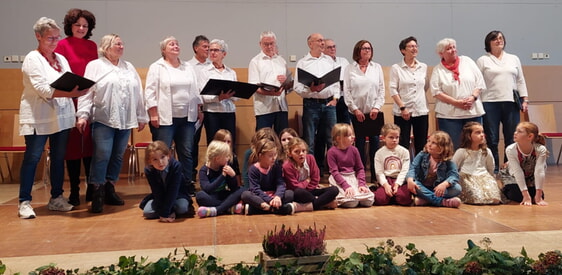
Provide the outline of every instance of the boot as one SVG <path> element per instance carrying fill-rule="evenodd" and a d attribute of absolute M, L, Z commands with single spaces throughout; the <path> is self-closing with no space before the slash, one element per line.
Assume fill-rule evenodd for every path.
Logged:
<path fill-rule="evenodd" d="M 70 183 L 70 187 L 69 204 L 76 206 L 80 205 L 80 197 L 79 199 L 80 193 L 79 194 L 80 188 L 80 181 L 76 182 L 72 182 Z"/>
<path fill-rule="evenodd" d="M 103 212 L 104 199 L 105 195 L 105 188 L 103 184 L 99 185 L 92 185 L 92 197 L 91 212 L 94 213 L 99 213 Z"/>
<path fill-rule="evenodd" d="M 105 187 L 105 203 L 109 205 L 124 205 L 124 201 L 115 193 L 115 189 L 114 184 L 110 182 L 106 182 Z"/>
<path fill-rule="evenodd" d="M 86 202 L 88 202 L 92 201 L 92 198 L 94 186 L 91 184 L 87 184 L 86 197 Z"/>

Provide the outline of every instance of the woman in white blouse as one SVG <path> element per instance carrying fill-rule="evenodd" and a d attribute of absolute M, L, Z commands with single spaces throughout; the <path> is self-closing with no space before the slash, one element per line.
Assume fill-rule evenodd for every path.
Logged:
<path fill-rule="evenodd" d="M 74 207 L 63 198 L 64 160 L 69 133 L 75 122 L 75 116 L 74 105 L 71 98 L 86 94 L 87 90 L 79 91 L 76 86 L 72 91 L 62 91 L 54 88 L 49 85 L 70 69 L 68 62 L 63 56 L 54 52 L 60 38 L 60 28 L 53 19 L 42 17 L 34 24 L 33 28 L 38 44 L 37 49 L 27 54 L 22 65 L 23 81 L 23 91 L 20 104 L 20 135 L 24 136 L 26 147 L 20 173 L 20 183 L 18 216 L 23 219 L 35 218 L 36 214 L 31 206 L 31 195 L 36 169 L 45 148 L 45 144 L 49 139 L 51 196 L 48 206 L 48 210 L 61 211 L 70 211 Z"/>
<path fill-rule="evenodd" d="M 232 140 L 232 145 L 235 146 L 236 128 L 236 117 L 235 113 L 236 107 L 234 103 L 239 98 L 233 97 L 234 91 L 222 91 L 221 95 L 202 95 L 204 118 L 203 122 L 205 127 L 207 144 L 211 142 L 216 132 L 221 129 L 226 129 L 230 131 Z M 209 58 L 212 64 L 202 69 L 200 76 L 200 83 L 201 87 L 205 86 L 209 79 L 216 79 L 237 81 L 237 77 L 236 72 L 224 64 L 222 60 L 226 57 L 228 50 L 228 46 L 223 40 L 213 39 L 209 45 Z"/>
<path fill-rule="evenodd" d="M 402 61 L 393 65 L 390 71 L 389 91 L 394 101 L 393 109 L 394 119 L 394 123 L 400 127 L 400 134 L 399 145 L 409 149 L 410 135 L 413 129 L 413 137 L 415 152 L 416 156 L 423 149 L 427 141 L 428 129 L 428 110 L 425 92 L 428 86 L 429 82 L 427 78 L 427 64 L 420 62 L 416 59 L 418 52 L 418 43 L 415 37 L 411 36 L 402 40 L 399 44 L 400 51 L 404 57 Z"/>
<path fill-rule="evenodd" d="M 124 49 L 124 45 L 120 37 L 114 33 L 103 37 L 101 41 L 99 50 L 100 58 L 92 61 L 86 66 L 84 77 L 97 81 L 87 94 L 79 98 L 78 102 L 77 121 L 76 126 L 79 130 L 83 131 L 87 121 L 90 120 L 94 146 L 89 184 L 93 185 L 91 212 L 96 213 L 102 213 L 104 203 L 112 205 L 123 205 L 124 201 L 116 195 L 114 186 L 119 178 L 124 153 L 128 144 L 131 128 L 138 128 L 140 132 L 148 121 L 148 116 L 145 108 L 140 77 L 132 64 L 121 59 Z"/>
<path fill-rule="evenodd" d="M 375 153 L 378 148 L 380 131 L 384 123 L 384 115 L 381 109 L 385 101 L 385 92 L 384 77 L 381 65 L 372 61 L 373 53 L 373 48 L 371 43 L 366 40 L 361 40 L 355 44 L 353 52 L 353 63 L 346 67 L 344 75 L 344 96 L 345 102 L 351 115 L 351 120 L 356 134 L 355 144 L 361 155 L 362 160 L 364 167 L 366 163 L 365 150 L 366 139 L 369 138 L 369 157 L 371 165 L 370 169 L 371 173 L 371 181 L 375 181 L 375 175 L 373 162 Z"/>
<path fill-rule="evenodd" d="M 482 89 L 485 89 L 484 81 L 481 73 L 473 60 L 466 56 L 457 56 L 456 40 L 449 38 L 445 38 L 438 42 L 435 50 L 440 57 L 440 62 L 433 68 L 430 84 L 430 88 L 431 94 L 436 98 L 435 111 L 439 129 L 448 133 L 452 140 L 455 149 L 459 148 L 462 129 L 465 123 L 471 121 L 482 123 L 482 116 L 485 113 L 481 101 L 479 97 Z"/>
<path fill-rule="evenodd" d="M 194 68 L 191 64 L 180 59 L 180 45 L 175 37 L 169 36 L 160 42 L 160 48 L 162 57 L 150 65 L 146 78 L 145 99 L 150 121 L 149 125 L 153 141 L 160 140 L 171 147 L 173 140 L 179 161 L 182 165 L 182 173 L 189 192 L 194 194 L 195 190 L 192 180 L 193 160 L 192 149 L 198 147 L 194 145 L 195 123 L 203 119 L 200 109 L 201 101 L 199 94 L 199 86 Z"/>
<path fill-rule="evenodd" d="M 522 107 L 521 111 L 526 112 L 528 105 L 528 94 L 525 80 L 520 60 L 517 56 L 505 52 L 505 37 L 501 31 L 496 30 L 489 32 L 485 38 L 485 49 L 487 53 L 479 58 L 476 63 L 483 75 L 486 86 L 486 89 L 482 91 L 481 97 L 484 109 L 486 113 L 483 117 L 483 124 L 487 140 L 487 144 L 491 150 L 495 161 L 495 165 L 494 172 L 498 173 L 499 159 L 498 149 L 499 143 L 499 135 L 500 123 L 502 124 L 504 141 L 504 148 L 513 143 L 513 135 L 517 125 L 520 121 L 520 110 L 518 104 L 514 102 L 513 90 L 517 90 L 523 99 Z"/>

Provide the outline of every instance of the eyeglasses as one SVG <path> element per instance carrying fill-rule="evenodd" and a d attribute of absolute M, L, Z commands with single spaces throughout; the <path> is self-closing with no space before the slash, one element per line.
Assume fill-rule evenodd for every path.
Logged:
<path fill-rule="evenodd" d="M 406 48 L 410 48 L 410 49 L 414 48 L 418 48 L 420 46 L 416 45 L 407 45 Z"/>
<path fill-rule="evenodd" d="M 331 45 L 333 46 L 326 46 L 327 49 L 336 49 L 336 45 Z"/>
<path fill-rule="evenodd" d="M 361 50 L 366 51 L 372 51 L 372 48 L 370 47 L 362 47 Z"/>
<path fill-rule="evenodd" d="M 51 43 L 54 42 L 59 41 L 61 37 L 59 36 L 54 36 L 50 37 L 45 37 L 46 40 Z"/>
<path fill-rule="evenodd" d="M 209 52 L 223 52 L 223 50 L 221 49 L 209 49 Z"/>
<path fill-rule="evenodd" d="M 120 42 L 118 43 L 111 44 L 113 45 L 111 46 L 124 47 L 124 43 Z"/>

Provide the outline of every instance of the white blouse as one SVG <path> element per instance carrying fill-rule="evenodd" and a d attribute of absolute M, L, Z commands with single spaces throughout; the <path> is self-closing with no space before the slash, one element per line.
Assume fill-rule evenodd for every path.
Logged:
<path fill-rule="evenodd" d="M 391 96 L 399 95 L 404 105 L 414 118 L 415 117 L 426 115 L 429 113 L 426 96 L 427 78 L 427 65 L 416 60 L 416 67 L 411 70 L 403 60 L 399 63 L 392 65 L 390 72 L 389 88 L 389 92 Z M 393 113 L 396 117 L 401 115 L 400 107 L 395 102 L 393 105 Z"/>
<path fill-rule="evenodd" d="M 357 109 L 365 114 L 369 113 L 374 107 L 380 111 L 385 102 L 385 88 L 383 71 L 381 66 L 377 63 L 370 61 L 365 73 L 362 72 L 357 61 L 346 67 L 344 78 L 344 99 L 350 113 Z"/>

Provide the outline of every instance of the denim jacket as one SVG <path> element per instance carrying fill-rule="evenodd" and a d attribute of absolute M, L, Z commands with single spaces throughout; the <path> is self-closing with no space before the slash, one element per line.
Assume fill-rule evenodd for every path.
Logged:
<path fill-rule="evenodd" d="M 410 165 L 408 173 L 406 178 L 413 178 L 415 182 L 416 180 L 423 184 L 427 176 L 429 170 L 430 164 L 430 156 L 426 151 L 422 151 L 414 158 Z M 437 180 L 431 185 L 434 187 L 443 182 L 446 181 L 450 183 L 451 187 L 459 183 L 459 177 L 458 170 L 456 165 L 453 161 L 449 160 L 450 161 L 439 162 L 437 168 Z"/>

